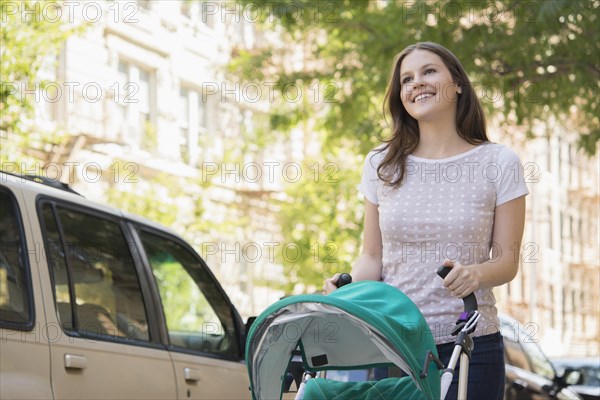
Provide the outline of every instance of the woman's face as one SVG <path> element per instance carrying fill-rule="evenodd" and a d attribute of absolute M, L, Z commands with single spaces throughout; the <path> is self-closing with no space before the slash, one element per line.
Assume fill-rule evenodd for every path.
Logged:
<path fill-rule="evenodd" d="M 425 50 L 417 49 L 408 54 L 402 61 L 400 68 L 401 100 L 407 112 L 418 121 L 434 120 L 440 118 L 454 118 L 456 111 L 456 103 L 458 95 L 462 89 L 455 84 L 450 72 L 440 57 L 435 53 Z"/>

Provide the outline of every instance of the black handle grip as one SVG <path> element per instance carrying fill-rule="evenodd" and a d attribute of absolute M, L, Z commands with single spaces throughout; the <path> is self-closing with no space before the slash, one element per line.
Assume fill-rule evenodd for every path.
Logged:
<path fill-rule="evenodd" d="M 352 278 L 350 274 L 346 273 L 342 273 L 338 278 L 337 282 L 336 283 L 337 288 L 339 288 L 345 285 L 352 283 Z"/>
<path fill-rule="evenodd" d="M 470 294 L 463 298 L 462 298 L 464 305 L 464 311 L 467 312 L 473 311 L 478 309 L 478 304 L 474 293 L 470 293 Z M 452 267 L 442 265 L 438 268 L 437 273 L 443 280 L 448 274 L 451 271 Z"/>

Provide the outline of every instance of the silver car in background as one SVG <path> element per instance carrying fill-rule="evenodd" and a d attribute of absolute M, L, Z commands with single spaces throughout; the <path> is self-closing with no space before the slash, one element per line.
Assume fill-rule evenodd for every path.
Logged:
<path fill-rule="evenodd" d="M 540 348 L 535 337 L 530 330 L 524 329 L 524 325 L 509 317 L 502 315 L 500 318 L 502 335 L 504 339 L 506 372 L 505 400 L 540 400 L 544 399 L 579 400 L 580 396 L 568 386 L 579 383 L 581 379 L 580 371 L 565 371 L 568 373 L 559 375 L 552 364 Z"/>

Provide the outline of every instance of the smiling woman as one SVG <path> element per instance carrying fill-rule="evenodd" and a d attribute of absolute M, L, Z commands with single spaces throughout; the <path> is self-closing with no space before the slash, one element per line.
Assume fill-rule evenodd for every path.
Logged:
<path fill-rule="evenodd" d="M 455 155 L 488 141 L 484 114 L 470 81 L 460 62 L 450 51 L 435 43 L 425 42 L 409 46 L 395 58 L 385 99 L 385 105 L 393 121 L 393 134 L 385 147 L 389 149 L 378 169 L 385 181 L 397 187 L 404 177 L 405 162 L 409 154 L 437 159 Z"/>
<path fill-rule="evenodd" d="M 404 59 L 401 69 L 401 96 L 402 102 L 407 111 L 412 117 L 421 121 L 431 120 L 439 117 L 440 112 L 449 112 L 451 117 L 455 117 L 456 109 L 456 103 L 458 96 L 462 91 L 462 87 L 455 83 L 452 76 L 439 56 L 426 50 L 416 50 Z"/>
<path fill-rule="evenodd" d="M 354 264 L 352 274 L 354 280 L 380 280 L 401 290 L 420 308 L 433 334 L 441 361 L 447 366 L 454 346 L 451 331 L 463 305 L 461 299 L 474 291 L 478 301 L 481 319 L 473 335 L 475 344 L 470 364 L 468 398 L 503 399 L 504 369 L 503 346 L 492 288 L 513 280 L 517 272 L 518 251 L 524 228 L 525 196 L 528 192 L 519 158 L 511 149 L 488 141 L 483 112 L 470 81 L 459 60 L 447 49 L 435 43 L 423 42 L 408 47 L 395 57 L 385 99 L 385 107 L 392 119 L 391 137 L 367 156 L 359 189 L 365 197 L 364 241 L 362 254 Z M 453 267 L 441 284 L 436 275 L 437 268 L 442 264 Z M 447 399 L 456 398 L 459 373 L 455 374 Z M 325 281 L 325 292 L 334 291 L 338 275 Z"/>

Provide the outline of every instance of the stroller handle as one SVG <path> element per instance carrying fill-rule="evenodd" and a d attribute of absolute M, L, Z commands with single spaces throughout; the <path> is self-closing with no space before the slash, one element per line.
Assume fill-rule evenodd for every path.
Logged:
<path fill-rule="evenodd" d="M 339 288 L 348 284 L 352 283 L 352 277 L 350 274 L 346 273 L 341 273 L 336 283 L 335 284 L 337 288 Z"/>
<path fill-rule="evenodd" d="M 478 304 L 474 293 L 470 293 L 470 294 L 463 298 L 462 298 L 464 305 L 464 311 L 467 312 L 474 311 L 478 309 Z M 453 268 L 443 265 L 438 268 L 437 273 L 443 280 L 451 270 Z"/>

